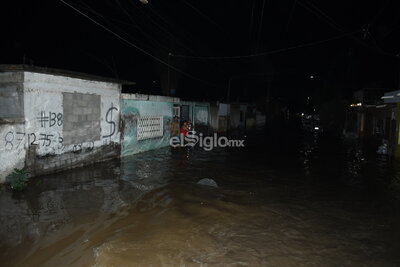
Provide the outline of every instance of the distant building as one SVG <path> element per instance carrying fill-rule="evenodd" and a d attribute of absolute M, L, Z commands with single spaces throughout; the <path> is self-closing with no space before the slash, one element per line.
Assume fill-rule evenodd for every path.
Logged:
<path fill-rule="evenodd" d="M 384 142 L 388 143 L 389 147 L 394 148 L 392 143 L 394 139 L 396 125 L 395 120 L 395 106 L 387 103 L 381 98 L 387 90 L 379 88 L 365 88 L 354 93 L 354 98 L 353 103 L 350 104 L 348 112 L 346 114 L 346 118 L 344 130 L 345 137 L 361 138 L 365 140 L 374 140 L 377 146 Z"/>
<path fill-rule="evenodd" d="M 390 140 L 390 144 L 394 153 L 396 159 L 400 159 L 400 104 L 400 90 L 396 90 L 398 91 L 393 91 L 385 93 L 381 98 L 384 102 L 384 104 L 391 108 L 391 134 L 389 138 Z"/>

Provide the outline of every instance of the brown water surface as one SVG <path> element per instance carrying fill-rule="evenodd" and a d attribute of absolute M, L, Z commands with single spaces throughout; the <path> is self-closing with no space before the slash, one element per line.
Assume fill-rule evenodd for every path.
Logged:
<path fill-rule="evenodd" d="M 0 266 L 400 266 L 399 233 L 396 204 L 400 183 L 396 166 L 384 159 L 367 157 L 355 146 L 337 143 L 310 140 L 303 142 L 298 140 L 285 147 L 270 147 L 257 137 L 248 140 L 246 149 L 218 149 L 208 152 L 198 149 L 187 151 L 173 151 L 167 148 L 93 166 L 33 179 L 27 190 L 19 195 L 4 188 L 0 194 Z M 218 188 L 195 184 L 201 178 L 212 178 L 219 184 Z"/>

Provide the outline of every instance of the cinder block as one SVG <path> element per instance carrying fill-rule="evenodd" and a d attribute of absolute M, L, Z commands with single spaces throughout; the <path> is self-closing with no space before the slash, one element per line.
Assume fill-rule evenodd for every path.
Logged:
<path fill-rule="evenodd" d="M 75 93 L 77 92 L 73 93 L 73 98 L 74 100 L 78 100 L 82 99 L 82 94 L 80 93 Z"/>
<path fill-rule="evenodd" d="M 75 115 L 79 115 L 83 114 L 84 108 L 79 107 L 75 107 L 73 110 L 73 114 Z"/>
<path fill-rule="evenodd" d="M 82 99 L 81 99 L 77 101 L 77 105 L 80 107 L 86 107 L 87 105 L 87 101 L 86 101 Z"/>
<path fill-rule="evenodd" d="M 64 144 L 76 144 L 84 142 L 87 140 L 99 140 L 101 136 L 100 129 L 100 122 L 101 118 L 100 113 L 100 96 L 98 95 L 83 94 L 75 93 L 75 95 L 79 95 L 80 99 L 74 101 L 71 109 L 64 109 L 64 123 L 63 129 L 67 134 L 64 135 Z M 77 154 L 74 154 L 74 160 L 77 156 Z"/>
<path fill-rule="evenodd" d="M 63 118 L 63 122 L 70 122 L 72 118 L 71 119 L 72 116 L 68 114 L 68 115 L 64 113 Z M 66 124 L 62 125 L 65 126 L 65 125 Z"/>
<path fill-rule="evenodd" d="M 100 117 L 101 113 L 100 108 L 95 108 L 97 109 L 93 109 L 91 113 L 92 114 L 97 116 Z"/>
<path fill-rule="evenodd" d="M 84 123 L 88 121 L 88 119 L 87 115 L 78 115 L 78 122 L 80 123 Z"/>
<path fill-rule="evenodd" d="M 65 121 L 75 123 L 73 122 L 78 122 L 78 116 L 76 115 L 69 115 L 65 118 L 64 123 Z"/>
<path fill-rule="evenodd" d="M 92 114 L 92 112 L 93 108 L 88 107 L 84 107 L 86 108 L 83 108 L 83 114 L 87 115 Z"/>
<path fill-rule="evenodd" d="M 83 94 L 82 98 L 86 101 L 88 102 L 93 101 L 91 100 L 97 96 L 93 94 L 92 94 Z"/>
<path fill-rule="evenodd" d="M 63 113 L 67 113 L 73 110 L 73 102 L 71 101 L 65 100 L 64 98 L 63 103 Z"/>
<path fill-rule="evenodd" d="M 92 114 L 88 115 L 88 121 L 100 121 L 100 116 L 97 114 Z"/>
<path fill-rule="evenodd" d="M 93 128 L 99 128 L 100 130 L 100 122 L 98 121 L 92 121 L 91 124 Z"/>
<path fill-rule="evenodd" d="M 73 99 L 73 94 L 72 93 L 68 93 L 64 92 L 63 95 L 63 100 L 70 101 Z"/>

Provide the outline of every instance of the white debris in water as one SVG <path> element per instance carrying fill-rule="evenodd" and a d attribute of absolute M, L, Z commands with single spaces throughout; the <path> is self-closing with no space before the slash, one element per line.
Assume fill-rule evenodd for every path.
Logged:
<path fill-rule="evenodd" d="M 377 153 L 383 155 L 387 155 L 388 153 L 388 148 L 387 144 L 384 144 L 380 146 L 379 147 L 377 151 Z"/>
<path fill-rule="evenodd" d="M 215 187 L 217 188 L 218 186 L 216 182 L 212 179 L 208 178 L 204 178 L 200 180 L 196 183 L 198 184 L 201 185 L 212 186 L 210 187 Z"/>

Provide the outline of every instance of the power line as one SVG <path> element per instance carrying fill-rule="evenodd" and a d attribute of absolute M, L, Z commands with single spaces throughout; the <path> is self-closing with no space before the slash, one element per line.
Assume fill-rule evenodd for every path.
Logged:
<path fill-rule="evenodd" d="M 255 4 L 255 0 L 252 1 L 251 17 L 249 29 L 249 40 L 251 43 L 252 39 L 252 35 L 254 22 L 254 16 Z M 250 52 L 252 52 L 251 50 L 250 48 Z"/>
<path fill-rule="evenodd" d="M 173 66 L 170 66 L 169 64 L 155 56 L 143 49 L 131 42 L 117 33 L 116 33 L 107 27 L 92 18 L 78 9 L 63 0 L 60 0 L 61 2 L 77 12 L 91 21 L 102 28 L 123 41 L 132 46 L 141 52 L 145 54 L 153 59 L 158 62 L 172 69 L 177 72 L 182 74 L 193 79 L 201 82 L 209 86 L 217 88 L 219 87 L 194 76 L 183 71 Z"/>
<path fill-rule="evenodd" d="M 370 25 L 376 24 L 374 23 L 380 18 L 387 7 L 391 1 L 392 0 L 387 0 L 386 2 L 374 17 L 371 22 Z"/>
<path fill-rule="evenodd" d="M 180 57 L 189 59 L 210 60 L 238 59 L 247 58 L 259 57 L 284 52 L 291 50 L 312 46 L 331 41 L 335 40 L 340 39 L 347 36 L 352 35 L 358 32 L 361 32 L 361 30 L 356 30 L 358 31 L 355 31 L 330 38 L 318 41 L 302 44 L 284 48 L 278 49 L 273 50 L 265 52 L 246 55 L 228 56 L 213 56 L 209 57 L 205 56 L 201 57 L 202 56 L 177 55 L 171 55 L 175 57 Z"/>
<path fill-rule="evenodd" d="M 149 10 L 153 12 L 161 21 L 165 23 L 165 25 L 168 25 L 173 28 L 175 27 L 175 25 L 169 21 L 155 10 L 155 9 L 150 6 L 148 6 Z M 170 34 L 170 35 L 180 43 L 181 43 L 181 46 L 186 49 L 189 53 L 195 54 L 196 53 L 192 48 L 188 47 L 182 42 L 177 38 L 176 38 Z M 211 67 L 220 72 L 226 76 L 228 76 L 228 74 L 226 72 L 219 68 L 213 65 L 211 65 Z M 196 8 L 185 1 L 182 2 L 185 2 L 189 6 L 194 9 L 196 9 Z M 183 33 L 190 36 L 190 33 L 189 33 L 185 30 L 184 29 Z M 219 27 L 220 26 L 216 24 L 216 26 L 220 28 L 221 31 L 223 29 Z M 200 13 L 202 12 L 200 10 L 196 10 Z M 188 41 L 186 37 L 184 41 Z M 173 49 L 171 49 L 167 51 L 171 51 Z M 151 19 L 149 16 L 150 20 L 155 21 Z M 132 1 L 131 4 L 133 4 Z"/>
<path fill-rule="evenodd" d="M 152 22 L 152 24 L 153 24 L 160 29 L 162 33 L 164 33 L 167 39 L 172 40 L 177 44 L 188 51 L 192 52 L 192 50 L 185 45 L 185 43 L 178 38 L 166 27 L 159 23 L 154 19 L 146 12 L 143 11 L 142 8 L 137 9 L 148 18 L 148 20 Z M 167 20 L 163 18 L 156 12 L 150 7 L 149 6 L 149 10 L 150 10 L 159 17 L 159 19 L 163 21 L 165 24 L 166 25 L 170 24 Z M 131 1 L 127 1 L 129 2 L 131 6 L 136 8 L 135 4 Z"/>
<path fill-rule="evenodd" d="M 259 72 L 261 73 L 255 72 L 245 73 L 233 76 L 230 77 L 233 78 L 239 78 L 251 76 L 263 76 L 283 74 L 296 74 L 300 72 L 316 71 L 329 70 L 327 69 L 331 69 L 325 65 L 314 65 L 305 67 L 302 66 L 300 71 L 298 70 L 301 68 L 297 67 L 287 68 L 283 69 L 265 72 Z M 322 69 L 321 66 L 325 66 Z"/>
<path fill-rule="evenodd" d="M 221 32 L 226 33 L 218 23 L 217 23 L 203 12 L 193 5 L 188 2 L 189 1 L 183 0 L 181 1 L 185 3 L 185 4 L 191 8 L 201 16 L 207 20 L 212 24 L 216 26 Z"/>
<path fill-rule="evenodd" d="M 256 42 L 255 52 L 257 52 L 259 44 L 259 41 L 261 36 L 263 24 L 264 10 L 266 4 L 266 0 L 262 0 L 261 16 L 260 19 L 258 31 Z"/>
<path fill-rule="evenodd" d="M 308 1 L 307 2 L 310 6 L 314 7 L 315 10 L 314 10 L 303 3 L 299 0 L 296 2 L 301 6 L 306 9 L 325 22 L 337 30 L 341 32 L 345 32 L 345 31 L 342 26 L 341 26 L 337 23 L 329 16 L 322 11 L 314 4 L 313 4 Z M 396 57 L 396 55 L 388 53 L 378 48 L 370 46 L 370 45 L 354 36 L 351 35 L 350 37 L 362 45 L 372 50 L 378 50 L 378 52 L 386 56 L 392 57 Z"/>
<path fill-rule="evenodd" d="M 120 21 L 119 22 L 126 24 L 135 28 L 139 30 L 144 36 L 148 38 L 147 40 L 151 43 L 151 42 L 156 46 L 151 48 L 156 48 L 160 47 L 168 52 L 172 49 L 157 41 L 155 41 L 153 37 L 141 29 L 139 25 L 122 5 L 119 0 L 115 0 L 119 8 L 129 19 L 133 23 L 129 23 Z M 99 17 L 103 19 L 103 21 L 110 25 L 115 26 L 113 27 L 123 33 L 131 39 L 137 42 L 141 43 L 142 46 L 147 46 L 148 49 L 150 49 L 144 42 L 134 38 L 123 30 L 110 22 L 106 20 L 105 16 L 98 12 L 94 10 L 94 9 L 87 5 L 84 6 L 77 3 L 73 4 L 91 12 Z M 178 38 L 174 37 L 171 33 L 166 31 L 166 29 L 161 26 L 156 22 L 147 14 L 145 14 L 149 19 L 167 35 L 170 36 L 165 36 L 168 43 L 173 39 L 180 43 L 182 47 L 189 51 L 193 53 L 193 50 L 185 46 Z M 109 6 L 115 7 L 115 5 L 111 5 Z M 139 9 L 142 14 L 144 13 Z M 109 19 L 113 20 L 112 18 Z"/>
<path fill-rule="evenodd" d="M 310 1 L 305 0 L 306 3 L 313 8 L 320 14 L 323 16 L 334 25 L 339 29 L 342 27 L 331 17 L 324 12 L 314 4 Z M 302 0 L 298 0 L 300 1 Z M 301 5 L 301 2 L 300 3 Z"/>
<path fill-rule="evenodd" d="M 82 6 L 76 3 L 73 3 L 76 5 L 81 6 L 80 7 L 93 13 L 101 18 L 106 22 L 127 36 L 132 40 L 134 40 L 137 44 L 137 42 L 141 43 L 142 47 L 145 46 L 143 42 L 134 38 L 123 30 L 105 19 L 105 17 L 100 13 L 96 11 L 92 8 L 91 7 L 86 5 Z M 134 25 L 127 23 L 129 25 L 139 29 L 144 35 L 148 37 L 150 41 L 153 39 L 150 35 L 143 31 L 126 9 L 123 7 L 119 0 L 115 0 L 120 8 L 129 18 L 135 25 Z M 153 41 L 155 45 L 157 45 L 169 52 L 171 50 L 170 48 L 165 46 L 159 42 Z M 171 24 L 169 22 L 156 12 L 152 9 L 149 7 L 157 16 L 167 24 Z M 194 53 L 194 52 L 191 48 L 187 47 L 182 43 L 181 42 L 181 46 L 185 48 L 187 50 L 192 53 Z M 225 72 L 218 68 L 215 68 L 215 66 L 211 66 L 214 68 L 218 71 L 227 76 L 229 76 Z M 166 37 L 176 39 L 179 43 L 180 41 L 170 33 L 169 32 L 164 32 L 172 37 Z M 156 26 L 161 27 L 147 14 L 146 15 L 152 22 L 156 24 Z M 150 49 L 152 48 L 148 47 L 146 48 Z M 140 11 L 143 13 L 145 12 Z"/>
<path fill-rule="evenodd" d="M 137 43 L 139 43 L 142 47 L 146 47 L 148 49 L 154 48 L 156 44 L 157 45 L 162 46 L 158 43 L 153 44 L 154 45 L 152 46 L 148 46 L 152 45 L 151 42 L 153 38 L 152 39 L 149 35 L 150 44 L 148 44 L 145 42 L 138 39 L 134 38 L 123 30 L 108 20 L 116 20 L 112 18 L 107 18 L 102 14 L 98 12 L 86 4 L 73 2 L 74 5 L 79 7 L 92 13 L 102 20 L 104 22 L 107 24 L 112 26 L 121 33 L 129 37 L 129 38 Z M 135 25 L 127 23 L 124 23 L 134 27 L 138 29 L 141 31 L 139 25 Z M 119 21 L 119 22 L 123 23 L 120 21 Z M 69 1 L 72 2 L 71 0 Z"/>
<path fill-rule="evenodd" d="M 119 7 L 128 18 L 138 29 L 142 34 L 154 42 L 158 45 L 164 48 L 165 49 L 169 50 L 170 49 L 157 41 L 153 40 L 154 38 L 148 34 L 143 30 L 141 28 L 138 24 L 129 13 L 122 5 L 120 1 L 119 0 L 115 0 L 115 1 Z"/>
<path fill-rule="evenodd" d="M 287 23 L 286 24 L 284 35 L 284 37 L 285 39 L 288 32 L 291 21 L 293 17 L 296 6 L 297 0 L 293 0 L 293 3 L 291 8 L 290 11 Z"/>
<path fill-rule="evenodd" d="M 168 25 L 173 28 L 175 27 L 174 23 L 172 23 L 167 19 L 160 14 L 155 9 L 150 6 L 148 6 L 149 10 L 153 12 L 161 21 L 165 23 L 165 25 Z M 171 33 L 171 36 L 179 42 L 180 42 L 182 47 L 186 49 L 189 53 L 193 54 L 197 54 L 196 53 L 192 48 L 188 47 L 182 42 L 177 38 L 174 38 Z M 221 73 L 226 76 L 228 76 L 228 74 L 220 68 L 216 67 L 218 66 L 210 65 L 213 68 L 217 71 Z M 202 12 L 201 11 L 197 9 L 186 1 L 182 1 L 184 2 L 190 7 L 196 10 L 199 14 Z M 192 34 L 190 33 L 189 33 L 185 30 L 183 30 L 183 33 L 186 35 L 190 36 Z M 215 22 L 212 23 L 215 23 L 217 27 L 219 27 L 220 30 L 225 33 L 226 32 L 221 30 L 223 29 Z M 207 17 L 207 15 L 203 14 L 200 15 Z M 186 41 L 188 40 L 186 37 L 184 41 Z M 132 1 L 131 4 L 133 4 Z M 182 28 L 179 29 L 182 30 Z M 171 50 L 172 49 L 168 50 L 171 51 Z"/>
<path fill-rule="evenodd" d="M 79 7 L 91 12 L 99 17 L 101 17 L 105 20 L 107 18 L 105 16 L 95 10 L 84 3 L 80 3 L 74 2 L 74 5 L 79 6 Z M 126 22 L 112 17 L 107 17 L 109 19 L 112 21 L 114 21 L 122 24 L 127 25 L 133 28 L 137 29 L 138 27 L 138 25 L 134 25 L 131 23 Z M 71 0 L 70 2 L 72 2 Z"/>

